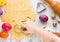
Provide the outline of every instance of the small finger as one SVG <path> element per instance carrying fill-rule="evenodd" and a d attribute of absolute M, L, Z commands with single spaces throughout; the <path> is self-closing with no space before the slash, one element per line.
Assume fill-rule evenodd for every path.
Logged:
<path fill-rule="evenodd" d="M 25 28 L 27 26 L 23 23 L 21 23 L 21 27 Z"/>

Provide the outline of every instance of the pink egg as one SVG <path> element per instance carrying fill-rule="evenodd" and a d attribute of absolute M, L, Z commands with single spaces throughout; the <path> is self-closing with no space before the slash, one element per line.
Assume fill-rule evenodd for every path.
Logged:
<path fill-rule="evenodd" d="M 0 7 L 0 16 L 3 15 L 3 11 Z"/>
<path fill-rule="evenodd" d="M 8 31 L 12 29 L 12 28 L 11 24 L 7 23 L 3 23 L 2 25 L 2 29 L 5 31 Z"/>

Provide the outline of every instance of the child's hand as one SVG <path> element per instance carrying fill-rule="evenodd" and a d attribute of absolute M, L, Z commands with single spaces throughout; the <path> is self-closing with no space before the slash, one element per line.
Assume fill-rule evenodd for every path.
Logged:
<path fill-rule="evenodd" d="M 29 32 L 29 33 L 33 32 L 33 30 L 37 27 L 34 22 L 30 21 L 27 21 L 22 23 L 22 27 L 27 29 L 27 31 L 23 31 L 26 33 Z"/>

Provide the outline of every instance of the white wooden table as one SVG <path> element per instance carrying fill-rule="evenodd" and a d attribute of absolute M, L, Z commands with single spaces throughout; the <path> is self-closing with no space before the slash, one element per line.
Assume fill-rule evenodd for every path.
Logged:
<path fill-rule="evenodd" d="M 46 5 L 43 1 L 44 0 L 31 0 L 31 2 L 35 11 L 36 11 L 36 8 L 37 2 L 41 1 L 40 2 L 44 3 L 47 9 L 43 12 L 39 14 L 36 14 L 36 22 L 35 23 L 41 28 L 44 26 L 48 26 L 55 30 L 56 31 L 60 31 L 60 24 L 58 24 L 58 25 L 55 29 L 52 25 L 52 21 L 53 22 L 57 20 L 52 20 L 51 18 L 51 14 L 55 14 L 54 13 L 50 7 L 48 6 L 50 5 Z M 31 37 L 26 37 L 22 40 L 19 40 L 19 41 L 15 39 L 12 38 L 11 35 L 10 33 L 9 38 L 5 39 L 1 39 L 0 37 L 0 42 L 42 42 L 44 41 L 37 36 L 33 34 Z M 39 15 L 41 14 L 46 14 L 49 18 L 49 20 L 46 24 L 42 24 L 39 20 Z M 1 23 L 2 25 L 1 17 L 0 20 L 0 30 L 2 30 L 1 27 Z M 59 18 L 58 15 L 56 19 Z"/>

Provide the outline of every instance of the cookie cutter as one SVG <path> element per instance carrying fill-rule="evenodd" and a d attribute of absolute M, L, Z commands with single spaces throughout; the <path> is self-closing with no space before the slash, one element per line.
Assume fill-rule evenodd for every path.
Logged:
<path fill-rule="evenodd" d="M 40 2 L 38 2 L 37 5 L 37 13 L 38 13 L 42 12 L 46 10 L 46 8 L 44 4 Z"/>

